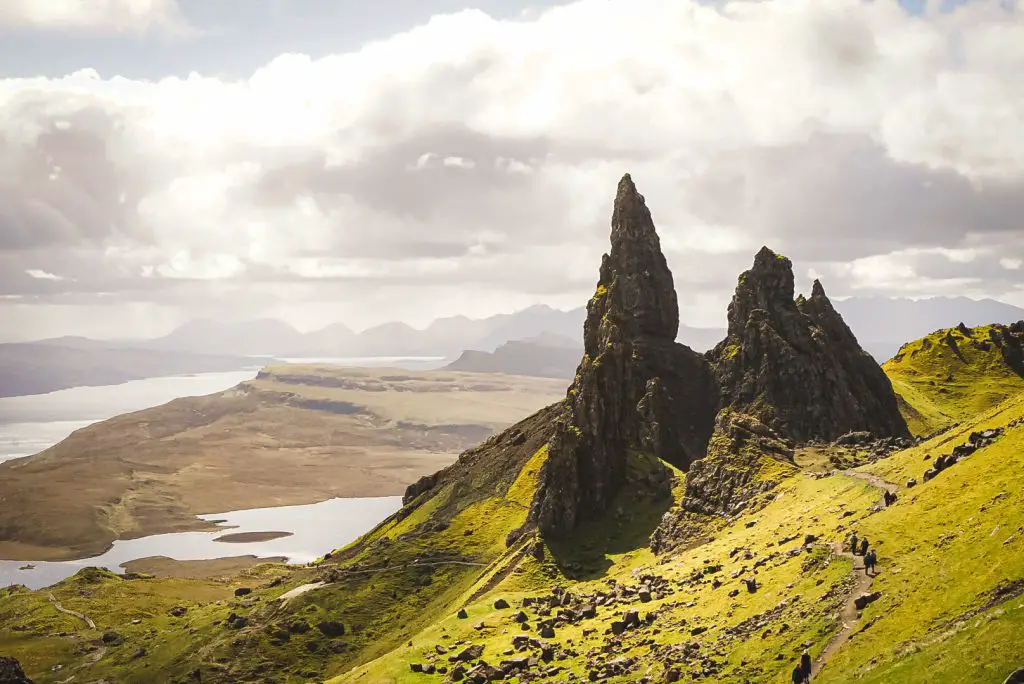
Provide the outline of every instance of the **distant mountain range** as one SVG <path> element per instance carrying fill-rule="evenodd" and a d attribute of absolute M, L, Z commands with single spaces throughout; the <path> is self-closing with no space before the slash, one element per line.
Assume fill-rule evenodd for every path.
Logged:
<path fill-rule="evenodd" d="M 438 319 L 422 330 L 400 322 L 385 323 L 357 333 L 339 322 L 305 334 L 281 320 L 265 319 L 231 322 L 200 319 L 189 321 L 162 338 L 127 340 L 96 340 L 80 337 L 61 337 L 28 343 L 0 344 L 0 396 L 46 392 L 78 385 L 107 384 L 160 375 L 237 369 L 262 362 L 253 356 L 284 358 L 329 358 L 403 356 L 438 357 L 451 360 L 451 369 L 571 378 L 582 353 L 580 333 L 586 312 L 584 307 L 563 311 L 539 304 L 520 311 L 476 320 L 461 316 Z M 902 343 L 963 322 L 969 326 L 1024 320 L 1024 309 L 990 299 L 975 300 L 964 297 L 940 297 L 921 300 L 855 297 L 833 302 L 863 346 L 881 363 L 894 355 Z M 697 351 L 708 350 L 725 337 L 725 328 L 680 326 L 678 340 Z"/>

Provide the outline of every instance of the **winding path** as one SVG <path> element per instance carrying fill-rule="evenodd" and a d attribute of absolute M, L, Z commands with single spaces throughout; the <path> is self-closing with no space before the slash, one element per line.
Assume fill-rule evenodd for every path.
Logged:
<path fill-rule="evenodd" d="M 841 630 L 828 643 L 822 652 L 812 665 L 812 679 L 816 677 L 835 653 L 839 651 L 854 635 L 859 612 L 856 606 L 856 601 L 859 596 L 869 591 L 874 579 L 865 573 L 863 564 L 858 566 L 857 557 L 847 550 L 843 542 L 834 542 L 830 545 L 835 556 L 850 559 L 853 565 L 852 573 L 854 585 L 848 598 L 840 612 Z M 888 482 L 877 476 L 869 473 L 846 471 L 833 471 L 833 475 L 842 475 L 867 482 L 876 488 L 894 494 L 899 489 L 898 485 Z"/>
<path fill-rule="evenodd" d="M 93 620 L 81 613 L 64 608 L 56 599 L 52 593 L 48 593 L 48 599 L 57 611 L 77 618 L 85 622 L 90 629 L 96 630 L 97 628 Z"/>

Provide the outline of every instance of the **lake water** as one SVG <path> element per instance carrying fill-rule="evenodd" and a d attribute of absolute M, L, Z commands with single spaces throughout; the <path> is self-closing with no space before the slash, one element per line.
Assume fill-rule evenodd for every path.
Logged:
<path fill-rule="evenodd" d="M 157 554 L 180 560 L 197 560 L 250 554 L 259 557 L 283 556 L 295 563 L 307 562 L 357 538 L 400 507 L 401 497 L 336 499 L 310 505 L 256 509 L 199 516 L 207 520 L 226 520 L 225 526 L 238 527 L 229 532 L 289 531 L 294 535 L 264 542 L 238 543 L 213 542 L 214 538 L 228 531 L 175 533 L 115 542 L 109 552 L 94 558 L 63 562 L 36 562 L 34 570 L 19 570 L 29 562 L 0 560 L 0 588 L 16 582 L 35 588 L 51 585 L 88 566 L 103 566 L 120 573 L 120 563 Z M 35 454 L 59 442 L 78 429 L 121 414 L 156 406 L 180 397 L 204 395 L 222 391 L 255 377 L 258 366 L 248 370 L 153 378 L 106 386 L 72 388 L 39 395 L 0 398 L 0 462 Z M 360 357 L 356 358 L 288 359 L 292 363 L 309 363 L 369 367 L 395 367 L 421 371 L 442 366 L 445 360 L 438 357 Z"/>
<path fill-rule="evenodd" d="M 250 370 L 152 378 L 127 382 L 117 385 L 72 388 L 39 395 L 0 398 L 0 462 L 36 453 L 64 439 L 75 430 L 118 415 L 159 405 L 180 397 L 205 395 L 225 390 L 241 382 L 254 378 L 259 369 L 254 367 Z"/>
<path fill-rule="evenodd" d="M 248 370 L 151 378 L 107 386 L 79 387 L 37 395 L 0 398 L 0 462 L 35 454 L 59 442 L 76 430 L 121 414 L 160 405 L 180 397 L 205 395 L 225 390 L 254 377 L 260 368 L 255 366 Z M 336 358 L 307 358 L 285 359 L 290 363 L 312 363 L 364 367 L 395 367 L 413 370 L 427 370 L 440 367 L 446 361 L 439 357 L 340 357 Z"/>
<path fill-rule="evenodd" d="M 224 521 L 219 531 L 171 533 L 115 542 L 109 551 L 98 557 L 62 562 L 35 562 L 32 570 L 21 570 L 29 561 L 0 561 L 0 588 L 13 584 L 23 584 L 33 589 L 52 585 L 89 566 L 105 567 L 115 572 L 124 572 L 120 565 L 128 561 L 151 556 L 164 556 L 178 560 L 199 560 L 231 556 L 252 555 L 262 558 L 283 556 L 291 563 L 307 563 L 333 549 L 346 545 L 374 527 L 378 523 L 401 507 L 401 497 L 334 499 L 314 504 L 245 510 L 198 516 L 208 521 Z M 292 532 L 292 536 L 260 542 L 232 543 L 213 541 L 217 537 L 226 534 L 262 531 Z"/>

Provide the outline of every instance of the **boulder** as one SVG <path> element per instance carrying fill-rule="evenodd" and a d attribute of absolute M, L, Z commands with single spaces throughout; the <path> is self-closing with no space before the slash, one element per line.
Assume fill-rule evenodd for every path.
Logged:
<path fill-rule="evenodd" d="M 343 636 L 345 633 L 345 627 L 341 622 L 327 620 L 329 621 L 323 621 L 317 624 L 317 629 L 326 636 L 331 638 Z"/>
<path fill-rule="evenodd" d="M 481 644 L 473 644 L 466 647 L 450 658 L 452 661 L 459 662 L 470 662 L 479 659 L 482 655 L 485 647 Z"/>
<path fill-rule="evenodd" d="M 6 656 L 0 656 L 0 684 L 33 684 L 32 680 L 27 677 L 23 671 L 18 660 L 12 657 Z"/>
<path fill-rule="evenodd" d="M 1021 667 L 1012 673 L 1004 680 L 1003 684 L 1024 684 L 1024 667 Z M 4 681 L 1 678 L 0 681 Z"/>
<path fill-rule="evenodd" d="M 863 593 L 855 598 L 854 603 L 857 610 L 863 610 L 868 605 L 878 600 L 881 596 L 881 592 L 873 592 L 869 593 Z"/>

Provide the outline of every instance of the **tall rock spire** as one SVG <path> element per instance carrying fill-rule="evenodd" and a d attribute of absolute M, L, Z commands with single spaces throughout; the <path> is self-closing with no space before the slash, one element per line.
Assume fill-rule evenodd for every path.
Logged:
<path fill-rule="evenodd" d="M 702 357 L 674 340 L 678 330 L 678 307 L 672 276 L 662 252 L 650 211 L 627 173 L 619 183 L 612 216 L 610 252 L 603 257 L 596 293 L 589 303 L 584 330 L 585 353 L 558 420 L 530 518 L 546 535 L 564 536 L 582 521 L 605 512 L 624 481 L 631 451 L 649 452 L 683 469 L 704 455 L 718 405 L 718 392 L 711 369 Z"/>
<path fill-rule="evenodd" d="M 831 303 L 820 282 L 815 281 L 810 298 L 794 297 L 793 274 L 791 261 L 765 247 L 757 253 L 752 268 L 741 275 L 728 311 L 728 337 L 706 355 L 715 367 L 725 406 L 754 415 L 781 435 L 799 442 L 815 439 L 832 440 L 849 431 L 866 431 L 878 436 L 905 436 L 909 433 L 888 378 L 874 360 L 859 345 L 855 337 Z"/>

